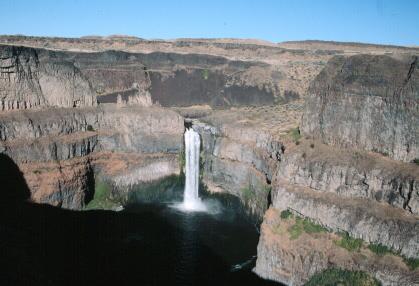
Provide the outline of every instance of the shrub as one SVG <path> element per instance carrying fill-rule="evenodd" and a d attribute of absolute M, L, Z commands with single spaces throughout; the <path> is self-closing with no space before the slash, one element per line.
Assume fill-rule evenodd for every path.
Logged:
<path fill-rule="evenodd" d="M 414 270 L 419 267 L 419 259 L 411 258 L 409 258 L 403 257 L 403 260 L 406 264 L 411 270 Z"/>
<path fill-rule="evenodd" d="M 92 125 L 87 125 L 87 131 L 95 131 Z"/>
<path fill-rule="evenodd" d="M 310 279 L 304 286 L 324 286 L 328 285 L 353 286 L 377 286 L 381 284 L 377 280 L 366 273 L 361 271 L 351 271 L 334 268 L 328 269 L 314 275 Z"/>
<path fill-rule="evenodd" d="M 289 134 L 293 140 L 293 141 L 298 142 L 298 141 L 301 137 L 301 136 L 300 132 L 299 127 L 298 127 L 291 129 L 289 132 Z"/>
<path fill-rule="evenodd" d="M 346 249 L 351 252 L 355 251 L 359 251 L 363 243 L 364 242 L 360 239 L 357 239 L 350 237 L 348 233 L 344 233 L 343 236 L 341 233 L 341 237 L 342 237 L 340 240 L 336 241 L 336 245 L 337 245 Z"/>
<path fill-rule="evenodd" d="M 295 224 L 291 226 L 288 230 L 288 231 L 290 235 L 290 239 L 292 240 L 296 239 L 302 234 L 304 229 L 303 228 L 302 219 L 298 217 L 297 216 Z"/>
<path fill-rule="evenodd" d="M 416 159 L 412 160 L 412 164 L 413 162 L 414 164 L 419 165 L 419 158 L 415 158 Z"/>
<path fill-rule="evenodd" d="M 311 143 L 310 146 L 310 148 L 314 148 L 315 145 L 313 144 L 315 143 Z"/>
<path fill-rule="evenodd" d="M 303 227 L 305 232 L 308 233 L 316 233 L 327 232 L 327 229 L 322 226 L 311 221 L 307 219 L 304 219 L 303 222 Z"/>
<path fill-rule="evenodd" d="M 382 256 L 388 253 L 392 253 L 392 251 L 387 247 L 381 244 L 374 244 L 372 243 L 368 245 L 368 248 L 373 252 L 378 255 Z"/>
<path fill-rule="evenodd" d="M 291 210 L 290 212 L 287 208 L 287 210 L 282 211 L 280 215 L 281 219 L 285 219 L 292 218 L 293 216 L 291 212 Z"/>
<path fill-rule="evenodd" d="M 299 217 L 297 215 L 294 225 L 290 226 L 288 230 L 290 234 L 290 238 L 291 240 L 296 239 L 304 232 L 309 233 L 307 234 L 316 233 L 327 232 L 328 230 L 320 225 L 317 224 L 313 222 L 308 219 Z M 285 210 L 281 212 L 281 218 L 284 219 L 288 219 L 293 217 L 292 213 L 288 210 Z"/>
<path fill-rule="evenodd" d="M 114 206 L 119 205 L 119 202 L 112 200 L 110 196 L 111 196 L 111 192 L 112 188 L 109 184 L 103 181 L 96 181 L 95 184 L 95 190 L 93 200 L 90 201 L 85 208 L 88 209 L 112 209 Z"/>
<path fill-rule="evenodd" d="M 369 244 L 368 247 L 370 250 L 378 255 L 382 256 L 386 254 L 389 254 L 396 255 L 400 256 L 400 254 L 393 251 L 386 246 L 385 246 L 381 244 Z M 403 256 L 402 256 L 404 263 L 412 270 L 414 270 L 419 267 L 419 259 L 411 258 L 407 258 Z"/>
<path fill-rule="evenodd" d="M 245 202 L 249 202 L 252 196 L 253 192 L 251 187 L 250 184 L 249 185 L 243 188 L 242 189 L 243 198 Z"/>

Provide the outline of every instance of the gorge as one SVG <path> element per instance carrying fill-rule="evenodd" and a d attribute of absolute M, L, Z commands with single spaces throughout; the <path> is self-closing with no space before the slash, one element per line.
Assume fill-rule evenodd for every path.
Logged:
<path fill-rule="evenodd" d="M 336 276 L 354 285 L 417 285 L 419 281 L 419 48 L 313 41 L 274 43 L 228 39 L 181 39 L 169 41 L 119 37 L 99 38 L 50 38 L 0 35 L 0 119 L 1 219 L 2 285 L 93 285 L 97 284 L 192 285 L 321 285 L 314 282 Z"/>

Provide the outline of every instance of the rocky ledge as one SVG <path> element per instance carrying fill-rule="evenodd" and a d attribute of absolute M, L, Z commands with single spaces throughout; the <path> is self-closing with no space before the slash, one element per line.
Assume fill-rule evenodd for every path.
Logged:
<path fill-rule="evenodd" d="M 303 133 L 320 139 L 327 144 L 368 150 L 384 154 L 396 160 L 410 162 L 419 157 L 419 118 L 418 114 L 419 102 L 418 96 L 419 90 L 418 55 L 392 57 L 388 56 L 357 55 L 348 58 L 342 57 L 334 57 L 312 83 L 309 89 L 305 112 L 301 124 L 301 129 Z"/>
<path fill-rule="evenodd" d="M 265 215 L 258 247 L 258 255 L 255 272 L 263 277 L 291 285 L 304 285 L 314 274 L 319 275 L 326 269 L 340 269 L 365 272 L 379 281 L 383 285 L 417 285 L 419 278 L 419 214 L 418 210 L 419 200 L 418 131 L 419 121 L 418 104 L 419 80 L 417 70 L 417 56 L 394 57 L 358 55 L 350 57 L 334 57 L 311 84 L 302 119 L 301 128 L 291 133 L 292 140 L 284 144 L 284 150 L 272 180 L 272 204 Z"/>
<path fill-rule="evenodd" d="M 129 106 L 121 107 L 111 104 L 96 108 L 60 109 L 14 112 L 0 114 L 0 147 L 2 152 L 14 160 L 22 171 L 32 193 L 31 197 L 33 201 L 74 209 L 81 209 L 93 197 L 95 176 L 100 176 L 112 181 L 115 185 L 126 186 L 141 182 L 147 182 L 180 173 L 180 166 L 178 155 L 183 147 L 183 137 L 184 127 L 183 118 L 174 112 L 155 107 L 143 107 Z"/>

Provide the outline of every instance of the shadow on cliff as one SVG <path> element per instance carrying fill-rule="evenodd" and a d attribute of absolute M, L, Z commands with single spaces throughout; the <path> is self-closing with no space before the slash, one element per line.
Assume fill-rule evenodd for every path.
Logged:
<path fill-rule="evenodd" d="M 0 187 L 0 203 L 8 203 L 5 205 L 12 205 L 26 201 L 30 196 L 30 191 L 23 176 L 23 175 L 18 167 L 11 158 L 4 154 L 0 154 L 0 174 L 1 178 Z"/>
<path fill-rule="evenodd" d="M 185 270 L 179 263 L 179 255 L 176 246 L 183 242 L 175 236 L 176 226 L 170 224 L 154 213 L 146 210 L 140 213 L 101 211 L 71 211 L 45 205 L 31 203 L 27 201 L 30 196 L 29 189 L 17 165 L 7 155 L 0 155 L 1 184 L 0 217 L 0 285 L 270 285 L 271 283 L 257 278 L 253 273 L 241 271 L 233 273 L 228 270 L 229 266 L 208 247 L 203 244 L 198 259 L 188 266 L 193 268 L 186 276 L 182 274 Z"/>

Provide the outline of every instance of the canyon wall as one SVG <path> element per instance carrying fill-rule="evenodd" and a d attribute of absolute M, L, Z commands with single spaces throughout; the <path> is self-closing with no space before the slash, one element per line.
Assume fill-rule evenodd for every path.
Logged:
<path fill-rule="evenodd" d="M 393 159 L 409 162 L 419 157 L 419 95 L 419 75 L 418 68 L 419 64 L 417 56 L 392 57 L 383 56 L 357 55 L 349 58 L 339 57 L 333 58 L 312 83 L 309 89 L 306 108 L 301 125 L 301 131 L 305 134 L 318 138 L 327 144 L 368 150 L 385 154 Z"/>
<path fill-rule="evenodd" d="M 278 142 L 268 133 L 264 131 L 237 125 L 224 124 L 218 125 L 214 122 L 206 123 L 195 121 L 193 127 L 200 134 L 203 146 L 201 154 L 202 166 L 201 178 L 210 192 L 225 192 L 238 196 L 248 208 L 256 217 L 261 218 L 268 207 L 271 188 L 270 184 L 275 167 L 275 163 L 282 153 L 282 145 Z"/>
<path fill-rule="evenodd" d="M 269 64 L 255 61 L 247 61 L 231 60 L 218 56 L 199 54 L 182 54 L 157 52 L 147 53 L 130 53 L 119 51 L 108 51 L 92 53 L 48 50 L 22 47 L 0 45 L 0 88 L 1 110 L 26 109 L 37 107 L 68 107 L 93 106 L 98 103 L 117 103 L 118 94 L 128 102 L 128 97 L 150 96 L 152 101 L 163 106 L 185 106 L 203 104 L 219 107 L 272 104 L 279 93 L 278 85 L 273 77 L 272 68 Z"/>
<path fill-rule="evenodd" d="M 141 107 L 131 106 L 119 107 L 112 105 L 102 107 L 90 108 L 54 109 L 34 111 L 25 111 L 0 114 L 0 151 L 15 161 L 23 173 L 31 192 L 31 199 L 36 202 L 51 204 L 67 208 L 81 209 L 93 197 L 95 176 L 99 175 L 110 180 L 119 186 L 127 186 L 144 181 L 148 182 L 167 176 L 180 173 L 178 154 L 183 149 L 183 118 L 173 112 L 156 107 Z"/>
<path fill-rule="evenodd" d="M 312 42 L 273 44 L 227 40 L 199 40 L 147 41 L 139 39 L 57 39 L 43 40 L 21 37 L 0 37 L 0 63 L 0 152 L 17 163 L 31 191 L 31 201 L 79 210 L 92 199 L 95 181 L 99 176 L 123 188 L 180 173 L 185 116 L 200 135 L 202 142 L 200 177 L 210 192 L 227 192 L 239 197 L 252 213 L 263 219 L 255 272 L 262 277 L 292 285 L 303 285 L 313 275 L 329 268 L 366 271 L 385 285 L 418 285 L 419 270 L 409 268 L 408 262 L 419 259 L 419 190 L 418 141 L 419 135 L 417 49 Z M 355 250 L 343 244 L 347 240 L 359 246 Z M 385 254 L 373 252 L 374 247 L 383 250 Z M 182 107 L 200 105 L 191 109 Z"/>
<path fill-rule="evenodd" d="M 11 46 L 0 46 L 0 111 L 29 109 L 37 107 L 63 107 L 92 106 L 96 105 L 96 97 L 89 82 L 82 74 L 78 68 L 71 62 L 56 61 L 52 58 L 40 58 L 36 49 Z"/>
<path fill-rule="evenodd" d="M 418 157 L 418 101 L 419 97 L 416 56 L 399 57 L 356 55 L 358 56 L 333 58 L 312 83 L 307 98 L 300 128 L 301 133 L 293 141 L 285 145 L 285 150 L 272 181 L 272 205 L 265 215 L 258 247 L 258 257 L 255 271 L 263 277 L 292 285 L 303 285 L 313 275 L 326 269 L 337 268 L 367 272 L 384 285 L 416 285 L 419 280 L 419 270 L 408 266 L 408 261 L 416 261 L 419 257 L 419 166 L 411 161 Z"/>

